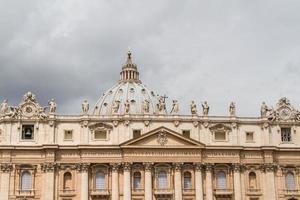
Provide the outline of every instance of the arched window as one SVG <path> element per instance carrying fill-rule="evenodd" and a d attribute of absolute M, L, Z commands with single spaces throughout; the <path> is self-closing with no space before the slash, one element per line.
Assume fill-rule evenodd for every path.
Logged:
<path fill-rule="evenodd" d="M 163 189 L 168 187 L 167 174 L 165 171 L 160 171 L 158 174 L 158 187 L 159 189 Z"/>
<path fill-rule="evenodd" d="M 72 189 L 72 174 L 70 172 L 66 172 L 65 174 L 64 172 L 64 177 L 63 182 L 64 180 L 63 184 L 64 182 L 63 189 L 65 190 Z"/>
<path fill-rule="evenodd" d="M 292 172 L 288 172 L 285 177 L 286 181 L 286 189 L 289 190 L 295 190 L 295 181 L 294 174 Z"/>
<path fill-rule="evenodd" d="M 96 175 L 95 179 L 95 183 L 96 189 L 105 189 L 105 174 L 102 172 L 97 172 Z"/>
<path fill-rule="evenodd" d="M 225 172 L 221 171 L 217 173 L 216 176 L 216 185 L 217 189 L 226 189 L 226 176 Z"/>
<path fill-rule="evenodd" d="M 253 188 L 251 189 L 257 188 L 256 176 L 255 172 L 250 172 L 249 175 L 249 188 Z"/>
<path fill-rule="evenodd" d="M 27 171 L 23 171 L 25 172 L 22 172 L 21 177 L 21 189 L 22 191 L 31 190 L 32 188 L 32 177 L 30 172 Z"/>
<path fill-rule="evenodd" d="M 141 173 L 139 172 L 134 172 L 133 177 L 133 187 L 134 189 L 138 189 L 141 188 Z"/>
<path fill-rule="evenodd" d="M 184 189 L 191 189 L 192 188 L 191 173 L 189 172 L 184 172 Z"/>

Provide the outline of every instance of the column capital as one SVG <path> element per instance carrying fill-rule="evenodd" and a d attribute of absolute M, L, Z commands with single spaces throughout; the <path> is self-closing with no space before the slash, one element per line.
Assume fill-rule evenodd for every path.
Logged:
<path fill-rule="evenodd" d="M 175 171 L 181 171 L 183 164 L 184 163 L 173 163 L 173 167 Z"/>
<path fill-rule="evenodd" d="M 147 162 L 143 163 L 143 164 L 145 171 L 151 171 L 153 167 L 154 163 L 150 163 Z"/>
<path fill-rule="evenodd" d="M 113 172 L 118 172 L 120 165 L 119 163 L 111 163 L 110 166 Z"/>
<path fill-rule="evenodd" d="M 76 169 L 81 172 L 88 172 L 90 165 L 90 163 L 79 163 L 77 164 L 76 165 Z"/>
<path fill-rule="evenodd" d="M 125 171 L 130 171 L 132 166 L 132 163 L 126 162 L 122 164 L 124 172 Z"/>
<path fill-rule="evenodd" d="M 193 163 L 195 171 L 202 171 L 203 167 L 204 167 L 202 163 Z"/>
<path fill-rule="evenodd" d="M 2 163 L 1 166 L 1 171 L 4 173 L 8 173 L 12 171 L 13 169 L 13 165 L 10 163 Z"/>
<path fill-rule="evenodd" d="M 51 162 L 44 162 L 46 163 L 42 163 L 41 166 L 41 170 L 44 172 L 53 172 L 57 166 L 57 163 Z"/>
<path fill-rule="evenodd" d="M 266 163 L 261 166 L 261 170 L 265 172 L 274 172 L 278 169 L 278 165 L 275 163 Z"/>
<path fill-rule="evenodd" d="M 212 171 L 214 164 L 212 163 L 206 163 L 204 164 L 205 166 L 205 171 L 210 172 Z"/>
<path fill-rule="evenodd" d="M 240 172 L 241 170 L 242 169 L 240 164 L 238 163 L 233 163 L 232 166 L 232 170 L 235 172 Z"/>

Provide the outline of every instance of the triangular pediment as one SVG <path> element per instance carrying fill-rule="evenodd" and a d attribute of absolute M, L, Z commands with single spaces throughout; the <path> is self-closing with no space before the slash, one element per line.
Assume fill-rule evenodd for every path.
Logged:
<path fill-rule="evenodd" d="M 183 136 L 179 133 L 165 127 L 159 127 L 159 128 L 152 130 L 147 133 L 144 134 L 137 138 L 129 140 L 120 145 L 123 148 L 204 148 L 205 145 L 197 141 Z"/>

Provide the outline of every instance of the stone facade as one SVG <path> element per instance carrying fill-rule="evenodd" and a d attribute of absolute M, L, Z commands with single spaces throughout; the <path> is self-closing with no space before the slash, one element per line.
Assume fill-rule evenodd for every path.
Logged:
<path fill-rule="evenodd" d="M 89 105 L 86 99 L 82 104 L 82 113 L 74 116 L 57 114 L 55 98 L 50 100 L 48 107 L 41 107 L 33 93 L 27 92 L 18 106 L 9 106 L 8 101 L 4 100 L 1 105 L 0 130 L 0 200 L 26 199 L 61 200 L 128 200 L 132 199 L 139 200 L 182 200 L 269 200 L 278 199 L 283 200 L 300 199 L 300 114 L 285 97 L 280 99 L 274 110 L 269 108 L 265 103 L 262 104 L 260 117 L 237 117 L 235 103 L 230 103 L 228 117 L 209 116 L 209 107 L 207 101 L 203 105 L 203 112 L 198 112 L 196 102 L 191 103 L 191 114 L 187 115 L 180 114 L 179 101 L 173 100 L 172 112 L 168 113 L 164 96 L 158 97 L 143 85 L 139 78 L 137 67 L 131 60 L 131 55 L 129 51 L 127 62 L 123 65 L 119 83 L 100 98 L 92 112 L 89 111 Z"/>

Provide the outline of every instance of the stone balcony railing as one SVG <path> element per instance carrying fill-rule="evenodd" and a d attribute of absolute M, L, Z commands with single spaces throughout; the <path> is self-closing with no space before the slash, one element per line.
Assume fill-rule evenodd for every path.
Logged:
<path fill-rule="evenodd" d="M 76 194 L 74 189 L 62 189 L 64 190 L 60 190 L 60 196 L 63 197 L 69 197 L 77 195 Z"/>
<path fill-rule="evenodd" d="M 252 195 L 262 195 L 262 193 L 261 189 L 254 188 L 251 188 L 247 189 L 247 194 Z"/>
<path fill-rule="evenodd" d="M 132 194 L 139 195 L 140 194 L 144 194 L 144 189 L 140 188 L 133 188 L 132 190 Z"/>
<path fill-rule="evenodd" d="M 35 190 L 31 189 L 27 190 L 16 190 L 16 196 L 21 197 L 25 197 L 23 198 L 28 197 L 34 197 L 35 193 Z"/>
<path fill-rule="evenodd" d="M 173 195 L 173 189 L 168 188 L 162 189 L 157 188 L 155 189 L 154 190 L 154 194 L 157 195 Z"/>
<path fill-rule="evenodd" d="M 214 194 L 217 195 L 232 195 L 233 194 L 233 190 L 231 189 L 214 189 Z"/>
<path fill-rule="evenodd" d="M 90 191 L 92 196 L 109 196 L 110 194 L 110 190 L 108 189 L 93 189 Z"/>
<path fill-rule="evenodd" d="M 195 189 L 191 189 L 183 188 L 182 190 L 183 194 L 189 195 L 190 194 L 194 194 L 195 193 Z"/>
<path fill-rule="evenodd" d="M 292 190 L 289 190 L 285 189 L 284 191 L 283 189 L 284 195 L 289 196 L 300 196 L 300 190 L 296 189 Z"/>

